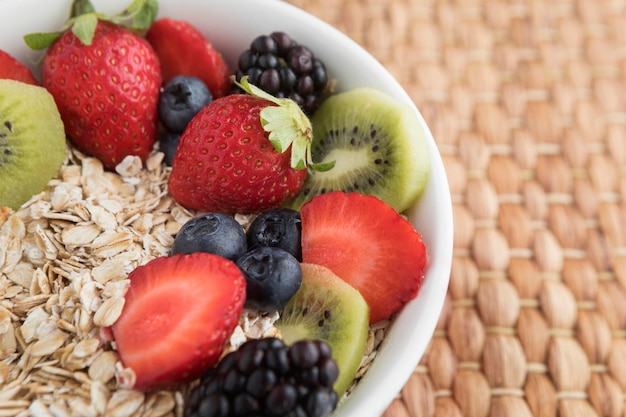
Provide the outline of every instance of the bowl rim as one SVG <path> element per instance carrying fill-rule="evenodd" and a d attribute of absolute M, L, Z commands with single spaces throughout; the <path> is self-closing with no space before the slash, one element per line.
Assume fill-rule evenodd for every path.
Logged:
<path fill-rule="evenodd" d="M 225 20 L 215 27 L 207 29 L 200 25 L 203 12 L 188 17 L 224 54 L 231 67 L 236 57 L 228 46 L 242 42 L 242 38 L 218 40 L 211 35 L 227 26 L 227 19 L 238 14 L 241 19 L 253 20 L 272 2 L 272 13 L 283 19 L 281 29 L 297 38 L 307 37 L 307 43 L 326 63 L 330 74 L 341 70 L 335 65 L 347 49 L 356 66 L 367 68 L 367 86 L 383 89 L 396 98 L 410 106 L 417 116 L 428 142 L 431 159 L 431 173 L 423 198 L 407 213 L 410 219 L 418 219 L 416 229 L 421 233 L 420 227 L 436 225 L 436 236 L 432 232 L 423 236 L 427 246 L 428 261 L 425 280 L 416 299 L 407 304 L 397 316 L 372 365 L 346 401 L 333 413 L 333 417 L 358 416 L 380 416 L 406 383 L 426 351 L 442 312 L 450 278 L 453 248 L 452 204 L 449 186 L 442 159 L 430 130 L 408 93 L 383 65 L 365 49 L 343 32 L 303 9 L 281 0 L 230 0 L 227 4 L 218 0 L 160 0 L 159 17 L 185 18 L 190 8 L 197 7 L 204 11 L 219 4 L 218 19 Z M 6 42 L 7 36 L 16 31 L 14 26 L 18 25 L 21 34 L 59 29 L 58 22 L 65 19 L 71 0 L 40 3 L 36 0 L 0 0 L 0 15 L 17 17 L 20 11 L 36 6 L 40 12 L 28 19 L 17 18 L 0 30 L 0 49 L 9 43 L 8 51 L 24 62 L 35 62 L 37 57 L 24 46 Z M 129 0 L 93 0 L 94 5 L 101 11 L 110 13 L 121 10 L 119 6 L 128 4 Z M 342 79 L 340 88 L 347 89 L 363 85 L 362 78 Z M 257 31 L 274 30 L 269 24 L 258 22 L 253 24 Z M 429 318 L 418 323 L 419 333 L 415 329 L 415 318 Z M 320 53 L 322 47 L 332 40 L 334 49 L 326 48 Z M 424 203 L 431 200 L 439 204 L 435 206 Z M 241 14 L 242 10 L 250 11 L 251 15 Z M 311 31 L 317 35 L 309 39 Z M 404 343 L 391 343 L 397 340 Z"/>

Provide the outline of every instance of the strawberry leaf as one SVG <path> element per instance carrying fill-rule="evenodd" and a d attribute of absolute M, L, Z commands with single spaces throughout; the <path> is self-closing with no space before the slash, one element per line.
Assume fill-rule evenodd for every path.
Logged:
<path fill-rule="evenodd" d="M 136 32 L 141 33 L 148 30 L 156 18 L 158 11 L 158 4 L 156 0 L 134 0 L 125 10 L 111 17 L 112 22 L 125 27 Z"/>
<path fill-rule="evenodd" d="M 291 160 L 290 164 L 293 169 L 306 169 L 308 165 L 312 169 L 325 172 L 334 166 L 335 161 L 324 163 L 314 163 L 311 156 L 312 128 L 310 120 L 295 101 L 287 98 L 278 98 L 249 83 L 247 75 L 238 82 L 233 78 L 233 82 L 246 92 L 256 97 L 268 100 L 277 105 L 264 107 L 260 113 L 260 121 L 265 131 L 269 133 L 269 139 L 275 149 L 282 153 L 291 148 Z"/>
<path fill-rule="evenodd" d="M 269 138 L 276 149 L 280 152 L 284 152 L 294 143 L 298 141 L 305 144 L 308 143 L 312 130 L 310 122 L 302 112 L 298 112 L 299 107 L 294 101 L 286 101 L 282 105 L 265 107 L 261 112 L 261 123 L 265 131 L 269 132 Z M 292 167 L 296 169 L 302 169 L 306 167 L 306 148 L 302 149 L 303 150 L 292 148 Z"/>
<path fill-rule="evenodd" d="M 45 33 L 33 33 L 25 35 L 23 38 L 27 46 L 32 49 L 37 51 L 45 49 L 61 36 L 63 32 L 59 32 Z"/>
<path fill-rule="evenodd" d="M 95 31 L 98 21 L 98 19 L 94 13 L 90 13 L 88 14 L 82 15 L 76 18 L 71 28 L 72 33 L 85 45 L 91 45 Z"/>

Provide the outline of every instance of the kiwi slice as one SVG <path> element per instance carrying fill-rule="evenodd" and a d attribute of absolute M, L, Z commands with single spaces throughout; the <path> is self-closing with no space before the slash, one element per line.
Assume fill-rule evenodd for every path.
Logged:
<path fill-rule="evenodd" d="M 59 170 L 66 156 L 66 138 L 63 123 L 54 100 L 45 88 L 7 79 L 0 79 L 0 207 L 7 206 L 16 210 L 34 195 L 42 191 L 50 180 Z"/>
<path fill-rule="evenodd" d="M 430 158 L 426 136 L 420 121 L 412 108 L 378 89 L 362 87 L 330 96 L 312 116 L 313 136 L 311 150 L 312 160 L 321 163 L 335 161 L 335 166 L 327 171 L 310 171 L 298 195 L 288 205 L 296 209 L 316 195 L 332 191 L 358 192 L 376 196 L 389 204 L 399 212 L 403 212 L 415 203 L 424 191 L 430 171 Z"/>
<path fill-rule="evenodd" d="M 302 286 L 282 311 L 276 324 L 286 344 L 291 344 L 299 340 L 312 339 L 320 339 L 325 341 L 331 346 L 333 359 L 338 363 L 339 375 L 333 387 L 340 398 L 350 385 L 359 367 L 364 354 L 366 341 L 368 336 L 369 310 L 365 301 L 358 291 L 337 276 L 328 268 L 318 265 L 302 263 Z"/>

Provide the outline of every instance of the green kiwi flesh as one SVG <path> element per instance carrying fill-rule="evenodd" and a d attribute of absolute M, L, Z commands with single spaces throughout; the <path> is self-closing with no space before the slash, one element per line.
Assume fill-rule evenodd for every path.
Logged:
<path fill-rule="evenodd" d="M 430 159 L 426 135 L 415 111 L 409 106 L 397 100 L 381 90 L 367 87 L 363 87 L 336 94 L 326 99 L 312 117 L 313 137 L 311 151 L 313 162 L 318 163 L 335 161 L 335 167 L 324 172 L 310 170 L 299 194 L 288 205 L 296 209 L 316 195 L 332 191 L 358 192 L 377 196 L 399 212 L 403 212 L 414 204 L 424 192 L 430 171 Z"/>
<path fill-rule="evenodd" d="M 54 100 L 45 88 L 7 79 L 0 79 L 0 207 L 9 207 L 15 211 L 34 195 L 44 190 L 48 183 L 58 171 L 66 156 L 66 138 L 63 123 Z"/>
<path fill-rule="evenodd" d="M 286 343 L 291 344 L 299 340 L 312 339 L 323 339 L 331 346 L 333 358 L 338 363 L 339 375 L 334 387 L 340 399 L 350 385 L 360 365 L 365 349 L 369 326 L 369 309 L 365 301 L 358 291 L 344 281 L 324 266 L 302 263 L 302 286 L 282 311 L 276 325 Z"/>

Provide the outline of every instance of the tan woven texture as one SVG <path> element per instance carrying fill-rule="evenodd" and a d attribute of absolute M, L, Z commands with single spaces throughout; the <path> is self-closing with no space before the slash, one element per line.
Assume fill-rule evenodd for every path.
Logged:
<path fill-rule="evenodd" d="M 455 247 L 448 298 L 438 329 L 427 353 L 404 388 L 386 412 L 385 417 L 624 416 L 626 380 L 626 0 L 535 1 L 495 0 L 290 0 L 294 4 L 331 23 L 366 48 L 394 74 L 410 94 L 430 126 L 446 165 L 454 205 Z"/>

